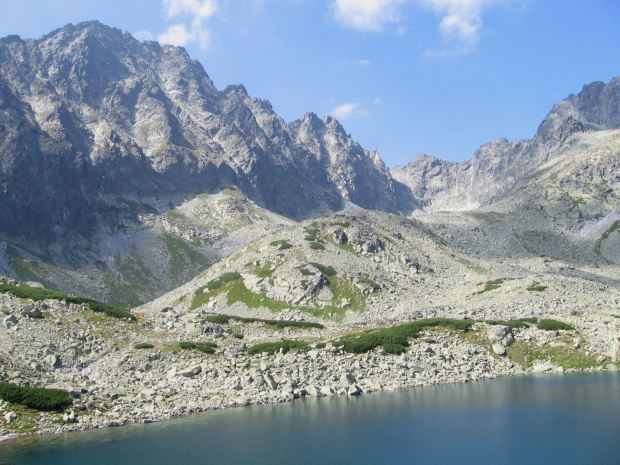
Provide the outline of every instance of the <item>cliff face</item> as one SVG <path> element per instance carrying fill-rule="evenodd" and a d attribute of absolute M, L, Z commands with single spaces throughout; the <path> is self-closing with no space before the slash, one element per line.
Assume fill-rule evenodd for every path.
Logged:
<path fill-rule="evenodd" d="M 473 158 L 461 163 L 450 163 L 425 155 L 418 155 L 406 166 L 395 167 L 392 171 L 393 178 L 410 187 L 415 199 L 427 213 L 442 210 L 467 210 L 491 204 L 502 198 L 529 172 L 560 155 L 571 136 L 586 132 L 620 129 L 620 77 L 616 77 L 608 85 L 598 81 L 585 87 L 578 95 L 572 95 L 554 106 L 549 114 L 540 125 L 534 138 L 510 143 L 505 139 L 499 139 L 481 147 Z"/>
<path fill-rule="evenodd" d="M 268 101 L 250 98 L 241 84 L 217 90 L 200 64 L 190 59 L 184 49 L 138 41 L 116 29 L 94 22 L 66 26 L 40 39 L 23 41 L 14 35 L 0 40 L 0 170 L 1 235 L 24 242 L 61 242 L 65 236 L 87 237 L 94 232 L 116 231 L 145 209 L 166 210 L 172 201 L 217 189 L 222 185 L 233 184 L 259 205 L 296 220 L 340 208 L 349 201 L 362 207 L 406 213 L 412 209 L 404 187 L 395 182 L 381 160 L 352 140 L 334 118 L 319 119 L 312 113 L 288 125 L 274 113 Z"/>

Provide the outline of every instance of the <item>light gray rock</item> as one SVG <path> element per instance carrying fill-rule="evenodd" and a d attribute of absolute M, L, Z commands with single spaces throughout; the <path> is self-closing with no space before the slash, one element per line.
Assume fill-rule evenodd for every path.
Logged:
<path fill-rule="evenodd" d="M 506 353 L 506 347 L 499 343 L 494 343 L 492 347 L 493 351 L 498 355 L 505 355 Z"/>

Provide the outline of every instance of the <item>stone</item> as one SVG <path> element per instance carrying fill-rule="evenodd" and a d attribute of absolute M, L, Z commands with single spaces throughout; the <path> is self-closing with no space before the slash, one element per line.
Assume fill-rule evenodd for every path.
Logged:
<path fill-rule="evenodd" d="M 500 342 L 509 332 L 510 328 L 506 326 L 494 325 L 490 325 L 487 329 L 487 336 L 491 342 Z"/>
<path fill-rule="evenodd" d="M 3 319 L 3 325 L 6 329 L 10 329 L 14 327 L 18 324 L 18 320 L 16 316 L 12 314 Z"/>
<path fill-rule="evenodd" d="M 498 343 L 494 343 L 492 347 L 493 351 L 498 355 L 502 355 L 502 356 L 506 354 L 506 350 L 504 346 L 502 344 Z"/>
<path fill-rule="evenodd" d="M 17 415 L 14 411 L 10 411 L 12 412 L 9 412 L 4 415 L 4 419 L 9 423 L 12 423 L 17 420 Z"/>
<path fill-rule="evenodd" d="M 185 369 L 177 373 L 180 375 L 186 377 L 191 377 L 195 376 L 201 372 L 202 371 L 202 367 L 199 363 L 198 365 L 192 366 Z"/>
<path fill-rule="evenodd" d="M 607 359 L 608 358 L 604 355 L 599 355 L 601 356 L 597 357 L 597 363 L 600 364 L 606 361 Z"/>
<path fill-rule="evenodd" d="M 347 386 L 355 383 L 356 382 L 356 378 L 350 373 L 345 373 L 347 374 L 343 374 L 340 378 L 340 382 L 343 386 Z"/>
<path fill-rule="evenodd" d="M 360 387 L 356 385 L 349 386 L 351 387 L 346 388 L 346 392 L 347 396 L 354 396 L 362 394 L 362 391 Z"/>

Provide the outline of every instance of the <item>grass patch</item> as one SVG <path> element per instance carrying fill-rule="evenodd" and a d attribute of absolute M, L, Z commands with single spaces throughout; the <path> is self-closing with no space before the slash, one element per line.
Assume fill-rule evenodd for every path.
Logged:
<path fill-rule="evenodd" d="M 9 383 L 4 382 L 0 382 L 0 398 L 8 402 L 13 403 L 40 410 L 52 410 L 72 404 L 73 400 L 66 391 L 58 389 L 35 388 L 31 387 L 24 387 Z"/>
<path fill-rule="evenodd" d="M 244 335 L 240 333 L 233 333 L 232 336 L 237 339 L 243 339 L 244 337 Z"/>
<path fill-rule="evenodd" d="M 541 292 L 545 291 L 548 287 L 543 285 L 532 285 L 534 286 L 527 287 L 526 290 L 532 292 Z"/>
<path fill-rule="evenodd" d="M 209 282 L 204 286 L 196 290 L 189 310 L 193 310 L 205 304 L 209 301 L 210 297 L 217 294 L 212 291 L 216 291 L 222 289 L 223 285 L 241 279 L 241 275 L 237 272 L 228 272 L 223 274 L 215 280 Z M 205 292 L 206 290 L 210 292 Z"/>
<path fill-rule="evenodd" d="M 314 262 L 310 262 L 310 265 L 314 266 L 316 268 L 327 277 L 334 276 L 337 274 L 337 273 L 334 268 L 330 266 L 326 266 L 319 263 Z"/>
<path fill-rule="evenodd" d="M 350 222 L 346 221 L 342 222 L 333 222 L 329 224 L 332 226 L 338 226 L 346 228 L 350 226 L 351 224 Z"/>
<path fill-rule="evenodd" d="M 134 345 L 134 349 L 150 349 L 154 348 L 154 345 L 150 343 L 139 343 Z"/>
<path fill-rule="evenodd" d="M 276 327 L 280 329 L 287 327 L 308 328 L 315 328 L 322 329 L 325 327 L 318 323 L 308 322 L 304 322 L 289 320 L 276 320 L 253 318 L 242 317 L 227 315 L 218 315 L 205 318 L 208 322 L 220 324 L 227 324 L 231 320 L 233 320 L 244 323 L 253 323 L 257 322 Z"/>
<path fill-rule="evenodd" d="M 6 284 L 0 284 L 0 293 L 9 293 L 20 298 L 27 298 L 36 301 L 40 301 L 48 299 L 59 300 L 65 300 L 70 303 L 79 304 L 77 305 L 86 303 L 92 311 L 101 312 L 116 318 L 127 318 L 136 321 L 136 316 L 120 308 L 83 297 L 71 296 L 60 292 L 31 287 L 26 285 L 15 286 Z"/>
<path fill-rule="evenodd" d="M 506 348 L 508 358 L 513 362 L 521 365 L 527 368 L 531 368 L 536 362 L 549 362 L 562 367 L 567 370 L 583 370 L 600 365 L 596 361 L 598 354 L 588 355 L 581 349 L 574 349 L 569 345 L 558 347 L 554 347 L 547 345 L 540 347 L 536 344 L 528 343 L 524 341 L 518 341 Z"/>
<path fill-rule="evenodd" d="M 293 247 L 287 240 L 277 240 L 272 242 L 271 241 L 270 245 L 276 247 L 280 250 L 284 250 L 289 249 Z"/>
<path fill-rule="evenodd" d="M 306 235 L 304 239 L 307 241 L 316 241 L 319 230 L 310 228 L 305 228 L 304 231 Z"/>
<path fill-rule="evenodd" d="M 182 349 L 187 350 L 191 350 L 196 348 L 196 343 L 192 342 L 181 342 L 177 345 Z"/>
<path fill-rule="evenodd" d="M 309 245 L 311 250 L 325 250 L 325 249 L 324 245 L 318 242 L 311 242 Z"/>
<path fill-rule="evenodd" d="M 261 353 L 266 352 L 272 354 L 280 351 L 282 348 L 285 353 L 295 348 L 300 350 L 305 351 L 309 350 L 309 342 L 303 341 L 297 341 L 285 340 L 278 342 L 270 342 L 258 344 L 250 347 L 246 349 L 246 353 L 249 355 L 263 354 Z"/>
<path fill-rule="evenodd" d="M 551 319 L 543 319 L 538 324 L 538 329 L 543 330 L 551 331 L 562 330 L 574 330 L 575 328 L 571 325 L 566 323 Z"/>
<path fill-rule="evenodd" d="M 472 320 L 461 320 L 442 318 L 435 318 L 431 319 L 426 319 L 373 331 L 354 334 L 345 336 L 333 344 L 342 346 L 346 352 L 355 353 L 364 353 L 381 346 L 389 353 L 394 354 L 399 354 L 405 351 L 409 345 L 408 338 L 418 338 L 420 332 L 426 328 L 439 326 L 451 328 L 457 330 L 467 331 L 475 322 Z"/>
<path fill-rule="evenodd" d="M 364 278 L 359 280 L 360 283 L 366 284 L 370 286 L 376 291 L 377 291 L 381 289 L 381 286 L 373 280 L 368 278 Z"/>

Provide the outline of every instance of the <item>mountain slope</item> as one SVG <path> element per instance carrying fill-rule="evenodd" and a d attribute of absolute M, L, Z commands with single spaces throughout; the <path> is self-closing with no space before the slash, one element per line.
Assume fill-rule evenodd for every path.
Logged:
<path fill-rule="evenodd" d="M 578 95 L 573 95 L 555 105 L 539 127 L 535 138 L 510 143 L 505 139 L 499 139 L 484 145 L 478 150 L 473 158 L 461 163 L 450 163 L 425 155 L 417 155 L 406 167 L 398 166 L 392 170 L 393 177 L 411 188 L 414 197 L 426 212 L 445 210 L 467 210 L 491 204 L 501 199 L 528 173 L 561 154 L 568 139 L 574 134 L 620 128 L 620 77 L 616 77 L 609 83 L 596 82 L 584 87 Z"/>

